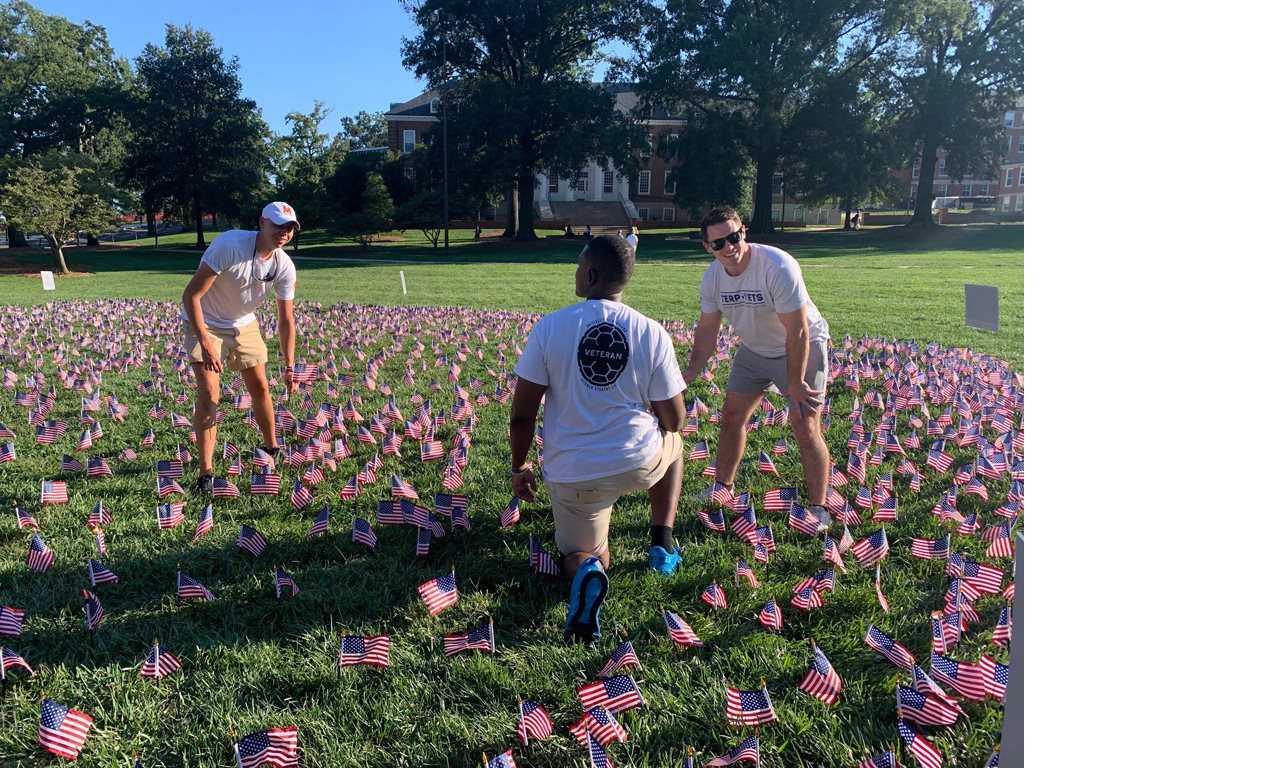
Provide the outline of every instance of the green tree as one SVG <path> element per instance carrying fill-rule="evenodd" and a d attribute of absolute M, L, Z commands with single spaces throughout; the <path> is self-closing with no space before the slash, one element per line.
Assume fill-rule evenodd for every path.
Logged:
<path fill-rule="evenodd" d="M 1002 148 L 1001 113 L 1012 107 L 1023 83 L 1023 0 L 920 0 L 905 34 L 904 58 L 896 69 L 901 111 L 908 135 L 916 141 L 921 160 L 915 209 L 909 226 L 932 226 L 931 197 L 939 149 L 947 150 L 947 170 L 956 179 L 967 173 L 987 173 L 998 161 Z"/>
<path fill-rule="evenodd" d="M 114 218 L 114 212 L 109 209 L 101 196 L 86 188 L 81 178 L 83 170 L 63 165 L 60 158 L 48 158 L 49 169 L 40 162 L 30 161 L 23 164 L 0 190 L 0 207 L 14 225 L 26 231 L 40 233 L 47 242 L 54 260 L 54 271 L 61 274 L 68 272 L 63 250 L 67 243 L 74 242 L 80 230 L 97 231 L 109 225 Z"/>
<path fill-rule="evenodd" d="M 513 0 L 501 3 L 475 3 L 468 0 L 403 0 L 422 30 L 417 37 L 403 41 L 403 64 L 437 88 L 457 77 L 456 89 L 449 90 L 449 99 L 481 106 L 492 127 L 486 136 L 494 158 L 509 159 L 503 186 L 515 188 L 518 202 L 513 230 L 517 240 L 535 239 L 533 197 L 538 172 L 575 172 L 589 161 L 612 162 L 625 175 L 634 176 L 634 152 L 644 137 L 631 118 L 614 110 L 613 98 L 606 89 L 590 82 L 591 65 L 603 59 L 602 45 L 614 40 L 632 41 L 639 32 L 640 0 Z"/>
<path fill-rule="evenodd" d="M 23 0 L 0 4 L 0 184 L 4 183 L 11 171 L 25 166 L 23 160 L 57 153 L 62 155 L 93 153 L 102 179 L 108 179 L 114 170 L 107 134 L 120 134 L 122 95 L 128 88 L 131 77 L 128 61 L 115 56 L 103 28 L 87 22 L 79 26 L 64 18 L 45 14 Z M 19 230 L 9 222 L 9 243 L 17 247 L 26 244 Z"/>
<path fill-rule="evenodd" d="M 749 209 L 754 168 L 743 137 L 717 124 L 704 113 L 697 112 L 690 115 L 687 124 L 681 128 L 680 140 L 675 144 L 662 147 L 665 156 L 680 161 L 673 171 L 672 179 L 675 183 L 674 201 L 678 206 L 691 210 L 699 218 L 715 207 L 730 206 L 745 211 Z"/>
<path fill-rule="evenodd" d="M 310 113 L 290 112 L 285 117 L 290 126 L 289 134 L 279 137 L 276 143 L 279 153 L 276 163 L 276 185 L 279 198 L 290 202 L 304 220 L 318 225 L 325 221 L 331 206 L 326 186 L 347 154 L 349 146 L 346 139 L 340 137 L 330 141 L 328 135 L 320 132 L 320 125 L 332 111 L 324 108 L 323 102 L 316 101 Z"/>
<path fill-rule="evenodd" d="M 148 201 L 171 199 L 188 207 L 196 228 L 197 245 L 204 245 L 203 214 L 208 211 L 242 215 L 242 211 L 259 204 L 269 188 L 266 177 L 268 165 L 267 128 L 254 102 L 242 97 L 236 57 L 227 62 L 207 31 L 167 25 L 164 47 L 148 44 L 136 62 L 138 85 L 126 171 L 138 183 Z"/>
<path fill-rule="evenodd" d="M 381 113 L 362 111 L 353 116 L 340 118 L 342 130 L 338 138 L 346 140 L 351 150 L 381 147 L 388 147 L 388 130 L 386 120 Z"/>
<path fill-rule="evenodd" d="M 391 196 L 381 175 L 374 170 L 366 173 L 360 209 L 336 216 L 330 226 L 331 233 L 339 237 L 349 237 L 367 249 L 377 234 L 392 229 L 394 224 L 393 217 L 395 209 Z"/>
<path fill-rule="evenodd" d="M 669 0 L 662 9 L 652 7 L 632 67 L 638 79 L 638 88 L 649 104 L 683 104 L 708 125 L 720 127 L 738 141 L 755 170 L 754 208 L 749 219 L 755 233 L 774 231 L 771 216 L 773 178 L 782 160 L 802 149 L 803 115 L 823 107 L 819 99 L 832 81 L 850 82 L 890 47 L 901 22 L 901 0 Z"/>

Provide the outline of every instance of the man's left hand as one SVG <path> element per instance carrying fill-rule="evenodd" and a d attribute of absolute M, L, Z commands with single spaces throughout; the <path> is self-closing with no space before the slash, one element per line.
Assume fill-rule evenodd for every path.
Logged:
<path fill-rule="evenodd" d="M 824 391 L 811 388 L 804 380 L 794 384 L 789 385 L 788 397 L 795 401 L 802 415 L 807 416 L 818 411 L 822 407 Z"/>
<path fill-rule="evenodd" d="M 286 367 L 284 373 L 284 377 L 286 385 L 286 392 L 289 394 L 296 392 L 298 388 L 298 382 L 295 381 L 292 369 L 292 367 Z"/>

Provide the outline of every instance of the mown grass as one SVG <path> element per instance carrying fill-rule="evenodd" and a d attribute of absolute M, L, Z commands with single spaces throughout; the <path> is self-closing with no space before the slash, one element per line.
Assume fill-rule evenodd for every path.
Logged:
<path fill-rule="evenodd" d="M 186 435 L 146 416 L 156 397 L 135 394 L 146 367 L 108 376 L 102 386 L 132 407 L 123 425 L 101 418 L 106 434 L 89 455 L 109 456 L 117 477 L 98 481 L 70 475 L 71 504 L 38 507 L 38 480 L 62 477 L 57 460 L 74 447 L 79 394 L 60 388 L 54 416 L 73 422 L 70 436 L 49 447 L 36 445 L 22 409 L 0 400 L 0 420 L 18 432 L 18 461 L 0 466 L 0 496 L 32 509 L 59 560 L 48 575 L 24 567 L 29 533 L 0 520 L 0 602 L 29 610 L 25 633 L 3 641 L 37 667 L 37 679 L 15 671 L 0 699 L 0 763 L 49 765 L 35 744 L 39 691 L 96 718 L 81 765 L 117 767 L 132 748 L 141 750 L 144 766 L 233 765 L 228 732 L 296 724 L 310 766 L 470 766 L 513 746 L 516 695 L 542 702 L 559 728 L 552 738 L 516 752 L 519 765 L 585 765 L 584 753 L 565 729 L 581 711 L 575 694 L 624 636 L 633 640 L 645 669 L 635 673 L 648 705 L 621 717 L 632 741 L 608 747 L 616 765 L 676 766 L 687 744 L 698 749 L 700 763 L 733 747 L 745 734 L 724 719 L 724 687 L 768 682 L 781 722 L 761 729 L 765 765 L 848 766 L 895 743 L 893 687 L 904 676 L 861 641 L 872 621 L 927 661 L 929 613 L 942 605 L 943 564 L 911 558 L 908 537 L 942 535 L 929 511 L 949 480 L 929 472 L 918 495 L 897 481 L 901 520 L 887 526 L 893 549 L 882 570 L 892 614 L 879 611 L 869 574 L 853 560 L 827 605 L 807 615 L 785 605 L 792 584 L 821 567 L 821 543 L 785 529 L 785 516 L 759 510 L 766 489 L 802 483 L 795 448 L 777 461 L 780 478 L 761 476 L 750 459 L 788 431 L 772 426 L 751 433 L 738 485 L 752 492 L 762 521 L 773 525 L 779 546 L 757 592 L 732 587 L 733 563 L 750 552 L 735 539 L 703 529 L 686 500 L 676 527 L 688 566 L 670 581 L 646 572 L 648 513 L 642 495 L 624 498 L 613 515 L 613 589 L 605 610 L 605 638 L 593 648 L 561 644 L 565 589 L 527 571 L 527 536 L 554 541 L 545 492 L 512 530 L 499 530 L 498 515 L 508 499 L 505 405 L 480 406 L 466 483 L 475 530 L 437 539 L 428 558 L 414 559 L 412 530 L 378 527 L 378 549 L 370 554 L 348 540 L 355 514 L 371 519 L 392 473 L 412 482 L 425 500 L 440 489 L 440 463 L 418 463 L 413 440 L 356 502 L 337 502 L 337 491 L 374 449 L 351 440 L 356 453 L 321 485 L 316 503 L 300 514 L 280 499 L 216 500 L 214 532 L 190 544 L 201 499 L 189 498 L 186 524 L 159 532 L 154 519 L 154 460 L 171 457 Z M 862 236 L 785 245 L 802 259 L 811 292 L 831 323 L 834 338 L 869 333 L 970 346 L 1021 361 L 1021 228 L 991 229 L 948 249 L 861 243 Z M 361 372 L 346 334 L 366 323 L 382 330 L 363 350 L 371 356 L 403 332 L 407 353 L 419 339 L 427 346 L 412 387 L 402 383 L 407 354 L 394 354 L 380 372 L 407 417 L 411 392 L 430 397 L 437 410 L 452 399 L 426 385 L 446 373 L 432 368 L 442 315 L 406 307 L 365 318 L 332 302 L 448 305 L 541 312 L 572 302 L 570 261 L 580 244 L 547 243 L 536 252 L 494 248 L 485 258 L 423 258 L 420 265 L 352 265 L 302 261 L 302 357 L 314 361 L 334 348 Z M 170 384 L 178 383 L 166 344 L 176 333 L 170 306 L 138 305 L 88 335 L 62 331 L 70 305 L 43 306 L 38 281 L 0 276 L 0 315 L 10 342 L 23 338 L 25 322 L 42 344 L 45 376 L 82 358 L 55 361 L 57 347 L 101 360 L 104 343 L 141 327 L 155 331 L 143 357 L 156 354 Z M 74 256 L 96 274 L 58 281 L 58 299 L 152 298 L 173 301 L 196 263 L 194 253 Z M 648 313 L 684 322 L 694 320 L 697 281 L 708 257 L 685 242 L 648 241 L 627 300 Z M 83 522 L 98 499 L 112 508 L 108 563 L 123 582 L 96 588 L 108 614 L 92 645 L 86 637 L 78 590 L 88 585 L 83 561 L 94 549 Z M 999 739 L 1000 707 L 965 703 L 969 718 L 952 728 L 919 728 L 943 751 L 949 765 L 979 765 Z M 962 318 L 938 318 L 963 299 L 948 294 L 968 280 L 1001 285 L 1004 328 L 999 335 L 965 331 Z M 390 670 L 335 670 L 340 631 L 393 635 Z M 795 688 L 810 660 L 805 638 L 816 638 L 846 683 L 839 706 L 829 709 Z M 441 635 L 481 622 L 488 613 L 496 618 L 498 654 L 443 659 Z M 488 378 L 501 340 L 519 340 L 518 326 L 492 314 L 472 321 L 472 334 L 486 328 L 485 358 L 463 362 L 463 378 Z M 460 575 L 461 603 L 433 619 L 418 601 L 415 586 L 452 568 Z M 999 652 L 988 642 L 1000 601 L 986 596 L 976 606 L 984 621 L 965 635 L 954 659 Z M 152 638 L 178 654 L 186 668 L 157 683 L 136 676 Z M 678 610 L 710 647 L 702 652 L 674 646 L 666 636 L 657 606 Z M 834 387 L 829 441 L 836 464 L 843 464 L 852 392 Z M 215 603 L 179 602 L 173 576 L 179 565 L 219 595 Z M 254 524 L 270 543 L 260 561 L 235 548 L 237 525 Z M 787 622 L 782 633 L 765 632 L 754 620 L 767 595 L 779 597 Z M 274 601 L 270 567 L 284 564 L 304 591 L 295 600 Z M 989 481 L 991 502 L 961 496 L 960 511 L 980 510 L 986 522 L 1009 488 L 1007 481 Z M 247 451 L 258 438 L 223 401 L 230 416 L 219 434 Z M 716 613 L 697 598 L 714 578 L 729 591 L 729 610 Z M 333 508 L 332 533 L 306 542 L 311 516 L 325 502 Z M 135 463 L 113 459 L 151 427 L 160 437 Z M 12 347 L 2 365 L 26 375 L 36 360 Z M 686 493 L 705 488 L 701 461 L 686 469 Z M 981 542 L 953 536 L 956 549 L 981 559 Z M 365 391 L 361 412 L 369 418 L 387 398 Z M 716 408 L 708 383 L 697 381 L 691 391 Z M 715 444 L 715 426 L 704 421 L 697 438 Z M 410 297 L 399 295 L 399 269 L 409 275 Z M 973 460 L 972 449 L 962 449 L 956 463 Z M 466 324 L 453 314 L 454 337 Z M 908 453 L 923 468 L 923 451 Z"/>

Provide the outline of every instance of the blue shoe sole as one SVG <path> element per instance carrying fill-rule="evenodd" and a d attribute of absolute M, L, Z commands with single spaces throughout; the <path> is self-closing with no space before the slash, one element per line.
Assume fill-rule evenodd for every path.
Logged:
<path fill-rule="evenodd" d="M 575 576 L 574 592 L 571 596 L 571 612 L 566 621 L 565 634 L 573 636 L 590 643 L 599 637 L 599 615 L 603 602 L 609 591 L 609 580 L 604 570 L 588 570 L 579 581 Z"/>

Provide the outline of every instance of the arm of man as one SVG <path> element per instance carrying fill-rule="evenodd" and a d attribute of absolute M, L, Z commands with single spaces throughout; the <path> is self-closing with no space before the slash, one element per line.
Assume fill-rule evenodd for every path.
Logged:
<path fill-rule="evenodd" d="M 682 373 L 683 380 L 687 384 L 692 382 L 699 374 L 702 368 L 706 364 L 714 350 L 716 338 L 722 322 L 723 313 L 719 311 L 709 312 L 703 311 L 694 331 L 694 340 L 690 354 L 689 363 Z"/>
<path fill-rule="evenodd" d="M 292 368 L 295 361 L 296 328 L 293 304 L 293 300 L 283 300 L 277 299 L 279 343 L 280 354 L 285 371 L 284 375 L 288 393 L 294 393 L 298 383 L 294 381 Z"/>
<path fill-rule="evenodd" d="M 527 459 L 528 453 L 534 439 L 535 426 L 538 410 L 547 387 L 532 382 L 518 376 L 516 387 L 513 397 L 509 422 L 509 439 L 511 455 L 511 484 L 513 491 L 518 498 L 528 501 L 533 501 L 537 486 L 531 464 Z"/>
<path fill-rule="evenodd" d="M 679 432 L 685 424 L 685 406 L 682 392 L 667 400 L 652 402 L 651 407 L 652 411 L 658 420 L 659 426 L 664 432 Z"/>
<path fill-rule="evenodd" d="M 209 264 L 202 262 L 184 290 L 182 300 L 188 320 L 195 333 L 200 345 L 205 369 L 221 373 L 222 367 L 219 357 L 212 353 L 212 346 L 208 337 L 208 331 L 205 325 L 200 301 L 213 284 L 218 275 Z"/>
<path fill-rule="evenodd" d="M 808 415 L 822 406 L 822 392 L 810 387 L 804 378 L 807 367 L 809 350 L 809 330 L 805 307 L 794 311 L 778 313 L 778 317 L 785 330 L 785 343 L 788 385 L 788 396 L 794 400 L 803 415 Z"/>

